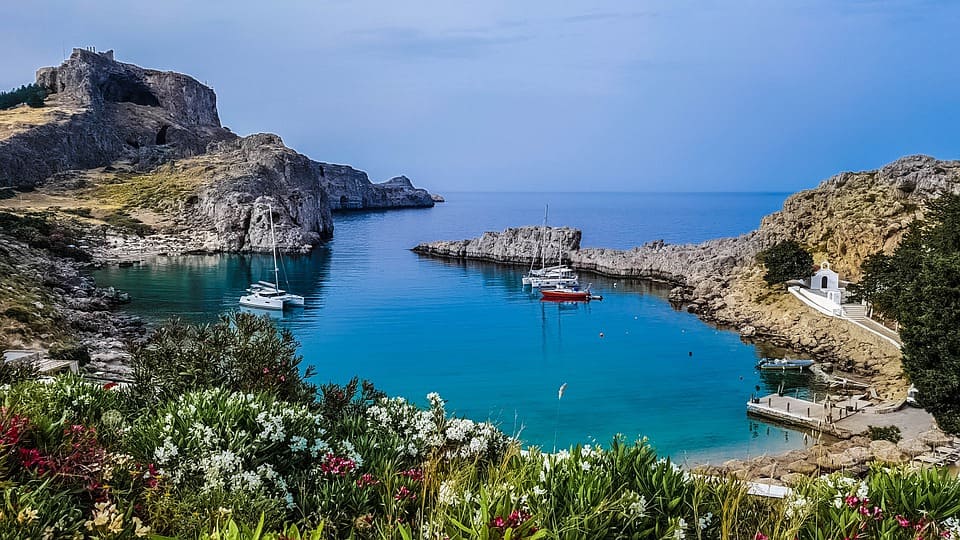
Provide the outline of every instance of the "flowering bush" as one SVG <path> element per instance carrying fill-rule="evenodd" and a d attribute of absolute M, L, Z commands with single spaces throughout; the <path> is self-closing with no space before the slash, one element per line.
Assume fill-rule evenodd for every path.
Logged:
<path fill-rule="evenodd" d="M 289 483 L 291 478 L 308 473 L 320 476 L 330 473 L 332 460 L 338 456 L 351 461 L 354 467 L 363 461 L 346 440 L 333 445 L 326 440 L 320 417 L 303 406 L 282 402 L 265 395 L 244 394 L 225 390 L 205 390 L 187 394 L 169 403 L 137 427 L 131 442 L 139 458 L 155 462 L 174 489 L 205 492 L 224 490 L 266 494 L 284 500 L 291 509 L 294 505 Z M 343 462 L 336 462 L 336 471 L 349 467 Z"/>
<path fill-rule="evenodd" d="M 447 460 L 458 459 L 496 461 L 503 455 L 512 440 L 489 422 L 477 422 L 465 419 L 447 417 L 442 399 L 436 392 L 427 395 L 431 407 L 427 410 L 422 410 L 400 398 L 384 398 L 367 410 L 369 429 L 391 438 L 396 443 L 392 449 L 400 456 L 418 459 L 425 459 L 432 456 L 439 456 Z"/>

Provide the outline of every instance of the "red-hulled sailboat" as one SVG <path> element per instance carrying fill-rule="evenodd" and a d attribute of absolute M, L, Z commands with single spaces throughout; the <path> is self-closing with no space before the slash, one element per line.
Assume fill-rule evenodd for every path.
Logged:
<path fill-rule="evenodd" d="M 592 295 L 589 286 L 583 290 L 573 288 L 559 287 L 552 289 L 541 289 L 542 300 L 555 301 L 588 301 L 592 299 L 600 299 L 601 297 Z"/>

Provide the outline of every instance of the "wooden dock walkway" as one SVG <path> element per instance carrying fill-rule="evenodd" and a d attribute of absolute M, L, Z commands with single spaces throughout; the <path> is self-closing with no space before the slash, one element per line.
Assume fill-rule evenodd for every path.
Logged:
<path fill-rule="evenodd" d="M 842 420 L 861 412 L 872 404 L 868 401 L 856 398 L 851 398 L 841 401 L 834 401 L 826 400 L 822 402 L 811 401 L 788 396 L 780 395 L 775 393 L 761 398 L 756 398 L 747 403 L 748 414 L 786 424 L 805 428 L 843 438 L 848 437 L 853 434 L 842 426 Z"/>

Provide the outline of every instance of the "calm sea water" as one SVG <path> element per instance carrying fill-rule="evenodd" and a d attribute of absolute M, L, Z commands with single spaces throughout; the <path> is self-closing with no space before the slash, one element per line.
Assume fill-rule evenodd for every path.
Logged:
<path fill-rule="evenodd" d="M 754 368 L 757 359 L 772 352 L 742 343 L 736 333 L 711 327 L 688 313 L 676 311 L 665 301 L 667 290 L 661 285 L 585 276 L 604 301 L 573 305 L 546 303 L 520 286 L 521 269 L 474 263 L 459 263 L 419 257 L 408 249 L 422 241 L 473 237 L 484 231 L 540 222 L 544 204 L 550 203 L 550 223 L 583 228 L 583 245 L 627 248 L 655 239 L 684 242 L 743 233 L 755 228 L 762 216 L 779 208 L 787 194 L 630 194 L 454 193 L 436 208 L 338 214 L 334 239 L 308 256 L 283 258 L 291 289 L 307 297 L 307 307 L 286 313 L 277 321 L 295 332 L 307 363 L 318 367 L 317 382 L 344 382 L 359 374 L 389 393 L 424 403 L 427 392 L 438 391 L 448 402 L 448 409 L 477 420 L 490 419 L 527 442 L 551 449 L 579 442 L 606 442 L 617 432 L 632 438 L 646 434 L 662 453 L 697 461 L 751 456 L 803 446 L 803 435 L 746 418 L 744 405 L 753 391 L 771 392 L 781 385 L 802 395 L 810 391 L 808 377 L 759 374 Z M 133 268 L 108 267 L 96 273 L 97 282 L 127 290 L 134 300 L 127 309 L 154 321 L 177 315 L 201 322 L 236 307 L 237 299 L 249 282 L 269 277 L 270 256 L 229 256 L 164 257 Z M 556 395 L 562 383 L 569 384 L 561 401 Z"/>

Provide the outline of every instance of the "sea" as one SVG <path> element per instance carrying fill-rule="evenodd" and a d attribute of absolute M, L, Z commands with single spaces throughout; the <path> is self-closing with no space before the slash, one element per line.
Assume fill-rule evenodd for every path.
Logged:
<path fill-rule="evenodd" d="M 550 451 L 576 444 L 606 445 L 617 434 L 632 440 L 645 436 L 659 452 L 681 462 L 702 463 L 747 458 L 799 448 L 813 442 L 802 433 L 748 418 L 745 406 L 751 395 L 781 391 L 802 397 L 819 390 L 811 376 L 761 373 L 754 367 L 760 358 L 787 354 L 767 345 L 744 343 L 735 331 L 715 327 L 669 305 L 664 284 L 581 275 L 604 300 L 571 304 L 544 302 L 520 283 L 524 268 L 427 258 L 409 250 L 422 241 L 469 238 L 513 226 L 540 224 L 547 207 L 549 224 L 581 228 L 583 246 L 628 249 L 653 240 L 681 243 L 742 234 L 758 227 L 761 217 L 780 208 L 787 193 L 445 193 L 446 202 L 432 208 L 336 213 L 334 238 L 305 256 L 282 256 L 282 281 L 289 281 L 289 290 L 306 297 L 306 307 L 271 315 L 297 337 L 305 365 L 316 366 L 315 383 L 344 383 L 358 375 L 388 393 L 426 406 L 426 393 L 437 392 L 447 401 L 447 411 L 479 421 L 488 420 L 524 442 Z M 107 266 L 94 274 L 99 284 L 127 291 L 133 300 L 124 309 L 155 323 L 177 316 L 196 322 L 211 322 L 221 313 L 238 309 L 237 300 L 251 282 L 272 277 L 270 255 L 198 255 L 149 259 L 130 268 Z"/>

